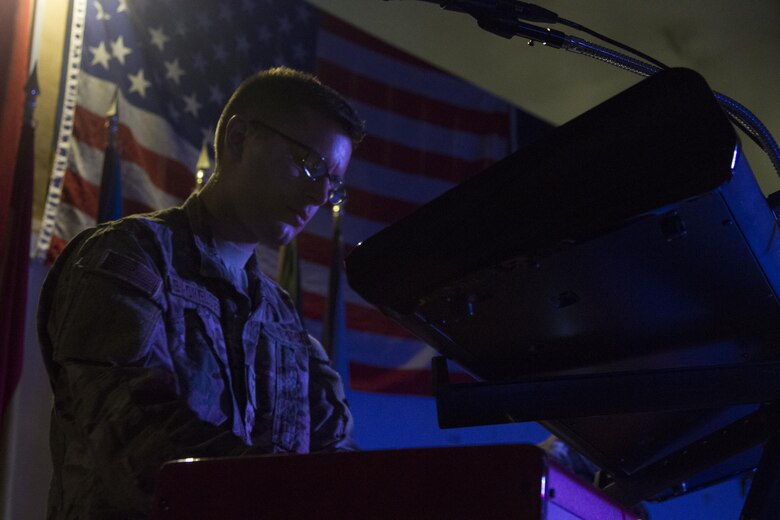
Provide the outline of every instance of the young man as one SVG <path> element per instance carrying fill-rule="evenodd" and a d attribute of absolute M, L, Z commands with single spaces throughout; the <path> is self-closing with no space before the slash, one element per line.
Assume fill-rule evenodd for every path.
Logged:
<path fill-rule="evenodd" d="M 215 135 L 216 170 L 207 184 L 180 207 L 127 218 L 85 231 L 69 243 L 44 283 L 39 310 L 39 334 L 55 398 L 52 416 L 51 445 L 54 468 L 49 504 L 50 518 L 141 518 L 149 512 L 157 472 L 164 461 L 179 458 L 351 449 L 351 418 L 340 381 L 319 344 L 306 333 L 287 294 L 259 271 L 254 251 L 259 243 L 273 248 L 290 242 L 322 205 L 344 198 L 343 180 L 353 148 L 363 136 L 363 122 L 342 97 L 307 74 L 280 67 L 255 75 L 240 85 L 223 110 Z"/>

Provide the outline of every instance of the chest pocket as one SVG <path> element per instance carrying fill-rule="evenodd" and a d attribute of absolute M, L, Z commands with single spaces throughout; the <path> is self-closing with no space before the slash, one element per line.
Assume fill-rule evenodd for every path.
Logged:
<path fill-rule="evenodd" d="M 232 407 L 232 400 L 229 393 L 231 388 L 224 339 L 218 317 L 219 309 L 217 300 L 214 296 L 194 284 L 169 276 L 170 293 L 169 298 L 171 355 L 178 378 L 179 394 L 187 403 L 190 409 L 203 420 L 218 426 L 225 422 Z"/>
<path fill-rule="evenodd" d="M 308 393 L 309 371 L 309 340 L 306 332 L 278 323 L 257 323 L 258 338 L 255 365 L 255 400 L 257 407 L 257 418 L 253 435 L 253 445 L 271 441 L 273 450 L 303 453 L 309 451 L 309 414 Z"/>

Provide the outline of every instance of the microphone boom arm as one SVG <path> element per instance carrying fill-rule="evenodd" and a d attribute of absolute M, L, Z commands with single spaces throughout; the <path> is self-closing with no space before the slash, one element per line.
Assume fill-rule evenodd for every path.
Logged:
<path fill-rule="evenodd" d="M 663 68 L 625 54 L 552 29 L 541 27 L 521 21 L 519 18 L 554 23 L 559 19 L 557 14 L 537 6 L 514 0 L 422 0 L 438 4 L 444 9 L 464 12 L 474 17 L 481 28 L 508 39 L 517 36 L 528 39 L 531 46 L 535 41 L 556 49 L 560 48 L 599 60 L 614 66 L 645 77 L 659 72 Z M 769 158 L 776 173 L 780 178 L 780 147 L 765 125 L 747 108 L 731 98 L 717 92 L 712 92 L 732 122 L 760 147 Z"/>

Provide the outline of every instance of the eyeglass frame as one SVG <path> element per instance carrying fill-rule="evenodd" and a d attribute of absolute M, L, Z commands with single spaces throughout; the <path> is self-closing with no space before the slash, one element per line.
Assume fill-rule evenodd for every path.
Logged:
<path fill-rule="evenodd" d="M 325 157 L 311 147 L 294 138 L 261 120 L 257 119 L 246 120 L 250 125 L 259 125 L 307 151 L 306 156 L 299 160 L 299 166 L 309 180 L 316 182 L 324 178 L 328 180 L 330 187 L 328 194 L 328 202 L 335 206 L 343 203 L 348 198 L 343 179 L 332 175 L 328 172 Z M 324 170 L 321 174 L 317 175 L 313 173 L 320 169 Z"/>

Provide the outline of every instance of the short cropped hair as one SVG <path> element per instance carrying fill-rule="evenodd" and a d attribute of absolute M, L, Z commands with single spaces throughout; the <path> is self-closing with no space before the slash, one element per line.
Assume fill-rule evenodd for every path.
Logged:
<path fill-rule="evenodd" d="M 220 116 L 215 134 L 215 160 L 218 165 L 225 143 L 225 130 L 231 116 L 253 110 L 259 110 L 261 114 L 275 118 L 281 118 L 299 108 L 309 108 L 336 122 L 351 140 L 354 148 L 361 141 L 365 134 L 365 124 L 351 104 L 340 94 L 333 89 L 325 85 L 314 75 L 286 67 L 277 67 L 257 73 L 243 81 L 234 92 L 226 104 Z"/>

